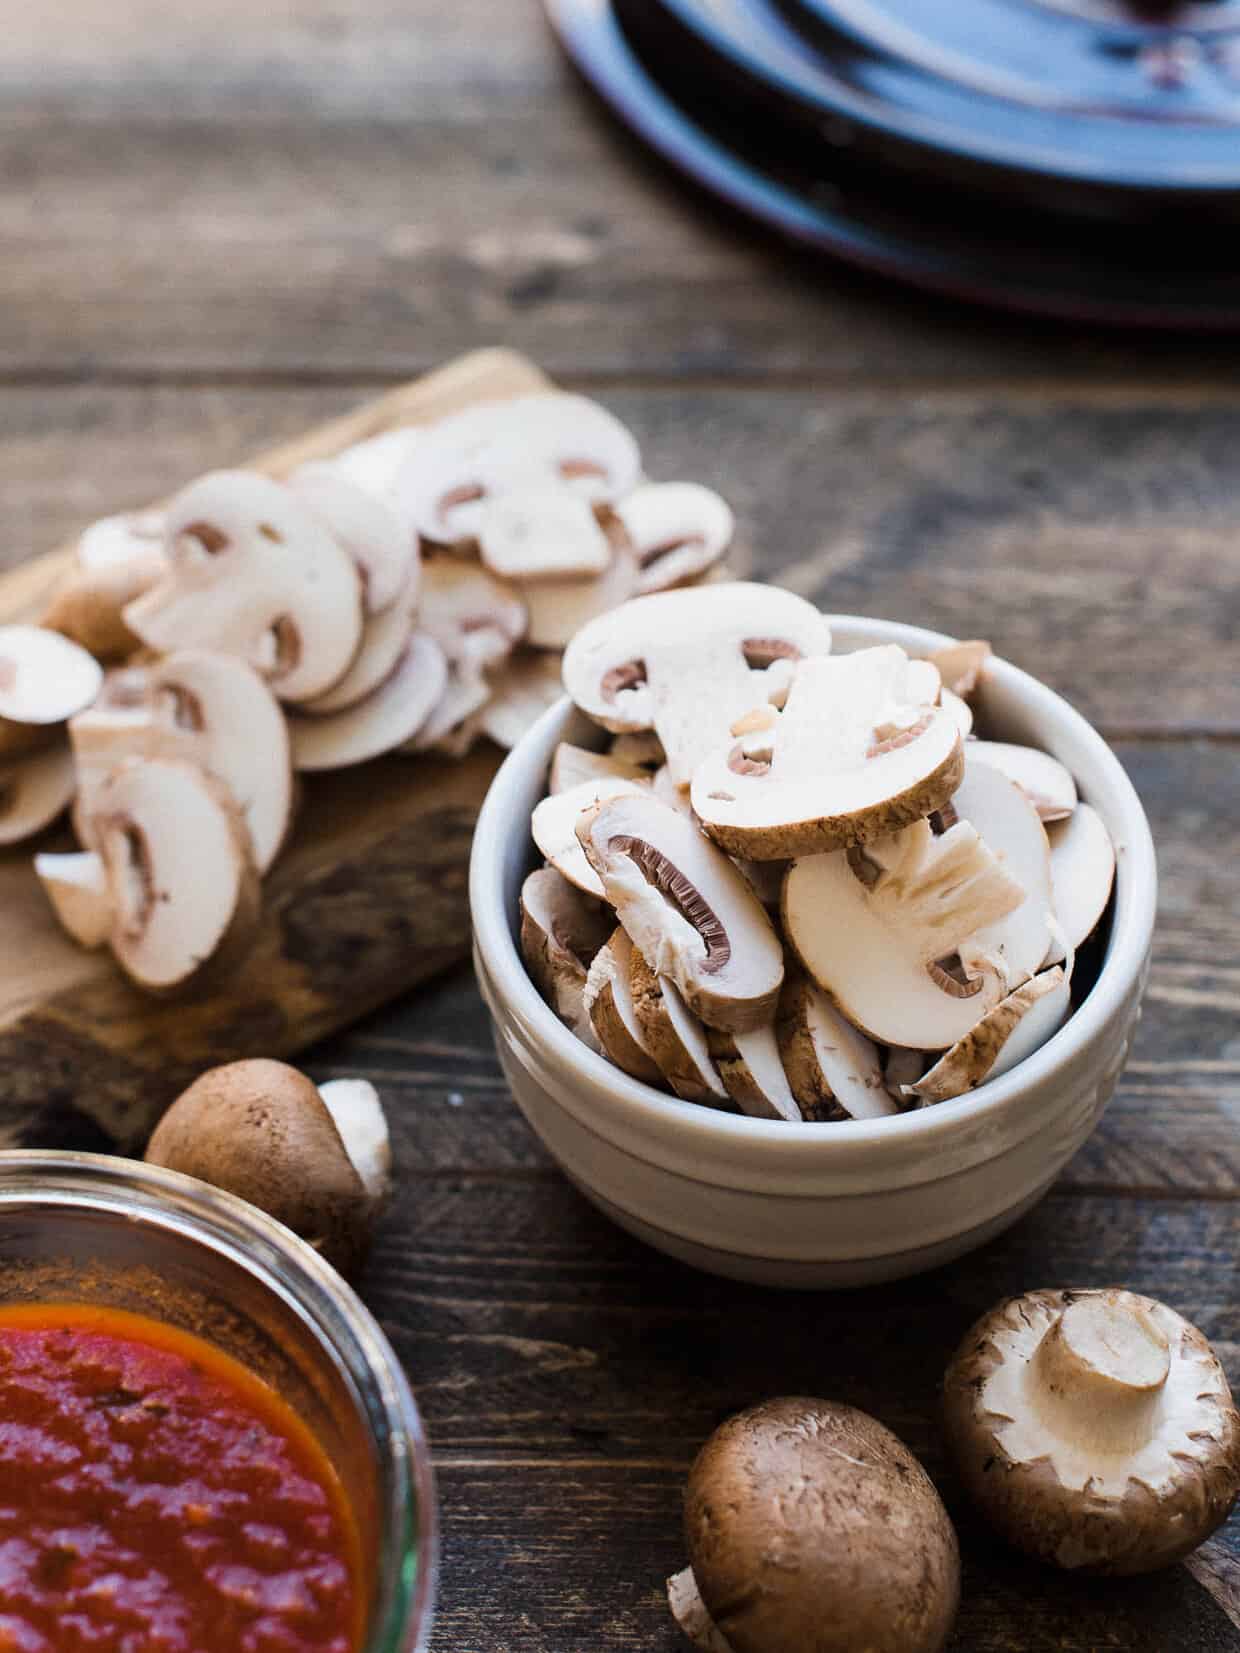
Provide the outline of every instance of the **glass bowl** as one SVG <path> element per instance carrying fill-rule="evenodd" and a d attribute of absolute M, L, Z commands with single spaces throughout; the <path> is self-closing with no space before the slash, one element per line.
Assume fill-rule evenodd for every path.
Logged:
<path fill-rule="evenodd" d="M 428 1643 L 437 1573 L 437 1511 L 429 1449 L 420 1416 L 397 1357 L 376 1322 L 353 1291 L 308 1245 L 253 1206 L 194 1179 L 123 1158 L 83 1153 L 0 1151 L 0 1304 L 63 1302 L 108 1305 L 144 1314 L 204 1338 L 269 1382 L 313 1430 L 339 1475 L 358 1525 L 362 1556 L 374 1557 L 366 1632 L 358 1653 L 421 1653 Z"/>

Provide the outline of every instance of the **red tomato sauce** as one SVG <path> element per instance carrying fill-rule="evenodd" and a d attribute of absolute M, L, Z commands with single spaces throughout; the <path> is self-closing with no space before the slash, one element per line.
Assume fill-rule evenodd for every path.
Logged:
<path fill-rule="evenodd" d="M 0 1653 L 357 1653 L 361 1629 L 360 1557 L 356 1530 L 334 1470 L 308 1428 L 268 1385 L 208 1343 L 144 1317 L 106 1308 L 50 1305 L 0 1309 Z"/>

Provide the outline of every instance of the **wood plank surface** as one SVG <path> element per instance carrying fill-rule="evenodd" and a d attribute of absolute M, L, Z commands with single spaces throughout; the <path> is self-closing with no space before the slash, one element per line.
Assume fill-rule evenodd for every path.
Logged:
<path fill-rule="evenodd" d="M 655 477 L 692 476 L 722 488 L 741 519 L 737 564 L 831 606 L 983 634 L 1071 698 L 1113 737 L 1150 813 L 1161 863 L 1160 919 L 1146 1010 L 1131 1063 L 1102 1125 L 1040 1208 L 985 1250 L 925 1279 L 842 1296 L 779 1294 L 710 1279 L 659 1258 L 607 1224 L 554 1171 L 504 1092 L 478 993 L 464 967 L 317 1046 L 306 1059 L 317 1078 L 363 1072 L 383 1090 L 396 1136 L 397 1191 L 362 1286 L 413 1377 L 436 1446 L 445 1543 L 435 1653 L 676 1653 L 661 1583 L 681 1561 L 680 1493 L 691 1454 L 729 1410 L 796 1388 L 850 1399 L 886 1420 L 924 1457 L 961 1526 L 966 1588 L 953 1653 L 1240 1653 L 1240 1517 L 1185 1566 L 1149 1581 L 1090 1585 L 1031 1567 L 998 1548 L 961 1507 L 936 1435 L 934 1384 L 959 1333 L 999 1296 L 1038 1285 L 1122 1283 L 1160 1295 L 1199 1323 L 1240 1383 L 1240 565 L 1235 452 L 1240 425 L 1236 340 L 1170 340 L 1004 318 L 921 297 L 789 251 L 681 184 L 596 106 L 556 50 L 536 0 L 41 0 L 0 35 L 0 568 L 60 543 L 94 515 L 163 495 L 194 473 L 273 446 L 462 350 L 502 341 L 605 400 L 638 431 Z M 99 1146 L 101 1122 L 54 1103 L 25 1054 L 0 1079 L 38 1091 L 45 1140 Z M 457 856 L 468 821 L 445 797 L 431 860 Z M 460 886 L 429 873 L 418 898 L 463 924 Z M 283 909 L 307 949 L 321 932 L 301 903 Z M 316 967 L 357 969 L 362 952 Z M 379 879 L 399 914 L 410 898 Z"/>

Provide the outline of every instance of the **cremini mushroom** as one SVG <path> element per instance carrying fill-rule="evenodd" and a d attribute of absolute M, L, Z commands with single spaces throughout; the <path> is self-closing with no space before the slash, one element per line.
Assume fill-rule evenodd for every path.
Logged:
<path fill-rule="evenodd" d="M 207 1071 L 177 1098 L 155 1129 L 146 1151 L 146 1162 L 201 1179 L 249 1201 L 302 1236 L 343 1272 L 352 1272 L 363 1260 L 388 1181 L 389 1153 L 386 1124 L 379 1099 L 367 1081 L 333 1081 L 320 1092 L 306 1075 L 281 1062 L 251 1058 Z"/>
<path fill-rule="evenodd" d="M 928 1070 L 907 1085 L 904 1093 L 923 1106 L 953 1099 L 1010 1070 L 1044 1044 L 1062 1024 L 1070 1010 L 1070 978 L 1064 968 L 1056 966 L 1037 975 L 1006 996 Z"/>
<path fill-rule="evenodd" d="M 878 1053 L 873 1043 L 848 1022 L 817 985 L 796 971 L 786 977 L 778 1006 L 776 1030 L 781 1061 L 791 1089 L 804 1119 L 822 1121 L 880 1118 L 900 1111 L 886 1087 Z"/>
<path fill-rule="evenodd" d="M 732 731 L 693 771 L 692 802 L 706 832 L 731 853 L 751 859 L 782 859 L 826 851 L 884 836 L 939 809 L 953 796 L 964 774 L 964 749 L 954 721 L 946 711 L 924 701 L 909 681 L 911 665 L 903 650 L 891 644 L 847 655 L 810 658 L 796 663 L 784 708 L 765 726 L 735 737 Z"/>
<path fill-rule="evenodd" d="M 630 949 L 630 987 L 635 1017 L 646 1047 L 672 1091 L 685 1100 L 724 1106 L 729 1096 L 709 1050 L 707 1030 L 689 1011 L 674 983 L 652 971 L 636 947 Z"/>
<path fill-rule="evenodd" d="M 153 649 L 206 648 L 239 655 L 268 679 L 279 700 L 295 703 L 321 696 L 345 675 L 360 645 L 363 619 L 361 582 L 355 564 L 322 519 L 289 488 L 256 473 L 220 471 L 202 477 L 180 493 L 167 510 L 167 571 L 159 583 L 126 607 L 123 618 L 132 631 Z"/>
<path fill-rule="evenodd" d="M 701 834 L 691 819 L 632 787 L 579 817 L 576 828 L 578 840 L 627 933 L 654 971 L 674 981 L 692 1012 L 708 1025 L 730 1032 L 750 1031 L 770 1020 L 783 978 L 782 946 L 772 922 L 733 863 Z"/>
<path fill-rule="evenodd" d="M 583 1005 L 602 1051 L 614 1064 L 633 1077 L 658 1086 L 663 1084 L 662 1073 L 649 1048 L 637 1018 L 631 988 L 632 944 L 623 929 L 617 927 L 591 962 L 583 991 Z"/>
<path fill-rule="evenodd" d="M 669 1581 L 669 1602 L 680 1626 L 700 1649 L 730 1653 L 939 1653 L 949 1637 L 959 1605 L 960 1555 L 952 1523 L 925 1471 L 901 1441 L 875 1419 L 849 1406 L 816 1399 L 788 1397 L 768 1401 L 728 1419 L 705 1444 L 689 1472 L 683 1520 L 691 1567 Z"/>
<path fill-rule="evenodd" d="M 969 762 L 980 762 L 996 768 L 1022 789 L 1035 808 L 1044 824 L 1067 819 L 1077 807 L 1077 792 L 1074 779 L 1066 767 L 1048 753 L 1027 746 L 1008 743 L 977 740 L 969 746 Z"/>
<path fill-rule="evenodd" d="M 416 602 L 420 568 L 418 540 L 404 528 L 394 509 L 381 496 L 354 483 L 329 463 L 310 463 L 296 470 L 288 484 L 295 495 L 324 523 L 336 541 L 351 558 L 361 578 L 364 613 L 370 617 L 384 612 L 413 586 L 412 597 Z"/>
<path fill-rule="evenodd" d="M 560 700 L 563 694 L 559 663 L 555 656 L 522 650 L 513 655 L 490 676 L 490 698 L 480 712 L 480 725 L 483 732 L 498 745 L 507 749 L 514 747 L 543 713 Z"/>
<path fill-rule="evenodd" d="M 0 847 L 7 847 L 23 841 L 41 832 L 60 816 L 73 800 L 76 784 L 74 764 L 69 748 L 62 740 L 52 747 L 0 760 Z"/>
<path fill-rule="evenodd" d="M 105 865 L 101 856 L 92 850 L 68 853 L 39 853 L 34 858 L 35 872 L 63 929 L 82 947 L 93 950 L 103 947 L 112 930 L 113 906 Z"/>
<path fill-rule="evenodd" d="M 249 833 L 239 809 L 224 785 L 198 766 L 178 760 L 127 758 L 114 768 L 93 795 L 87 818 L 91 843 L 97 845 L 113 914 L 108 940 L 119 965 L 136 984 L 153 993 L 170 994 L 203 984 L 209 975 L 235 963 L 253 939 L 259 915 L 259 888 Z"/>
<path fill-rule="evenodd" d="M 571 883 L 587 894 L 600 899 L 605 897 L 603 882 L 589 860 L 576 832 L 579 818 L 601 801 L 619 795 L 649 792 L 649 781 L 630 778 L 622 774 L 603 774 L 543 799 L 534 809 L 531 820 L 531 835 L 542 856 Z"/>
<path fill-rule="evenodd" d="M 650 769 L 641 764 L 617 758 L 608 753 L 599 753 L 562 741 L 557 746 L 552 759 L 548 784 L 550 794 L 562 793 L 586 781 L 609 777 L 617 777 L 637 781 L 650 779 Z"/>
<path fill-rule="evenodd" d="M 967 701 L 970 700 L 980 683 L 992 654 L 991 644 L 984 640 L 967 640 L 947 646 L 931 655 L 929 659 L 939 672 L 943 688 Z"/>
<path fill-rule="evenodd" d="M 720 561 L 730 545 L 734 529 L 733 513 L 723 498 L 709 488 L 690 482 L 639 484 L 613 507 L 626 530 L 638 569 L 637 594 L 641 595 L 694 582 Z"/>
<path fill-rule="evenodd" d="M 520 943 L 522 954 L 533 981 L 556 1014 L 586 1043 L 598 1048 L 583 996 L 589 965 L 615 929 L 613 913 L 586 897 L 551 866 L 531 872 L 523 883 L 520 901 L 521 912 Z"/>
<path fill-rule="evenodd" d="M 958 1349 L 944 1381 L 944 1415 L 948 1442 L 963 1484 L 988 1524 L 1019 1549 L 1064 1569 L 1129 1576 L 1167 1566 L 1191 1552 L 1224 1522 L 1240 1490 L 1240 1422 L 1220 1363 L 1202 1333 L 1166 1305 L 1125 1289 L 1037 1290 L 1000 1304 L 973 1326 Z"/>
<path fill-rule="evenodd" d="M 139 641 L 122 619 L 125 607 L 159 581 L 166 571 L 163 513 L 156 511 L 142 511 L 104 518 L 89 526 L 78 542 L 75 564 L 42 616 L 42 624 L 77 642 L 98 659 L 108 661 L 123 658 L 139 646 Z"/>
<path fill-rule="evenodd" d="M 782 908 L 784 934 L 812 978 L 827 991 L 849 1020 L 877 1042 L 928 1050 L 943 1050 L 964 1036 L 1010 989 L 1008 968 L 1002 953 L 1005 921 L 1026 904 L 1026 893 L 965 820 L 939 835 L 924 820 L 865 847 L 795 860 L 785 878 Z"/>
<path fill-rule="evenodd" d="M 447 666 L 438 644 L 425 632 L 413 631 L 393 671 L 365 700 L 329 715 L 290 716 L 289 723 L 294 768 L 300 772 L 335 770 L 362 763 L 405 744 L 422 732 L 447 683 Z"/>
<path fill-rule="evenodd" d="M 589 501 L 560 484 L 538 483 L 508 491 L 491 503 L 479 526 L 478 545 L 482 562 L 493 574 L 518 581 L 535 581 L 600 574 L 608 568 L 612 557 L 612 546 Z"/>
<path fill-rule="evenodd" d="M 785 1073 L 773 1022 L 747 1032 L 729 1033 L 716 1029 L 708 1029 L 708 1047 L 723 1085 L 732 1101 L 741 1112 L 754 1117 L 800 1122 L 803 1116 Z"/>
<path fill-rule="evenodd" d="M 293 802 L 289 736 L 283 713 L 260 674 L 237 657 L 206 650 L 182 650 L 142 666 L 110 672 L 95 704 L 70 721 L 69 730 L 77 771 L 78 800 L 75 813 L 84 847 L 96 847 L 88 828 L 99 789 L 121 758 L 177 758 L 201 765 L 224 784 L 244 816 L 259 873 L 269 870 L 291 825 Z"/>
<path fill-rule="evenodd" d="M 54 742 L 58 726 L 93 702 L 102 684 L 103 670 L 87 650 L 56 631 L 37 626 L 17 624 L 0 627 L 0 758 L 15 756 Z"/>
<path fill-rule="evenodd" d="M 593 620 L 575 635 L 564 657 L 564 685 L 582 712 L 614 732 L 653 730 L 659 735 L 676 783 L 687 786 L 699 762 L 724 746 L 735 723 L 765 701 L 777 685 L 785 686 L 788 661 L 830 651 L 830 629 L 825 619 L 804 599 L 773 587 L 736 582 L 656 593 L 635 599 Z M 776 662 L 785 674 L 772 680 L 766 672 Z"/>
<path fill-rule="evenodd" d="M 1061 961 L 1066 947 L 1075 951 L 1097 928 L 1109 901 L 1116 871 L 1116 850 L 1101 816 L 1089 804 L 1079 803 L 1071 817 L 1048 826 L 1054 911 L 1063 935 L 1054 938 L 1045 960 L 1048 964 Z"/>

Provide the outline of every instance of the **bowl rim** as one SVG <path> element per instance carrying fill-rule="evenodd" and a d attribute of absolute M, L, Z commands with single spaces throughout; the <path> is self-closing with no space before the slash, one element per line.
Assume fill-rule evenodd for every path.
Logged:
<path fill-rule="evenodd" d="M 1054 689 L 999 655 L 991 655 L 986 673 L 1014 696 L 1036 726 L 1053 725 L 1069 731 L 1091 756 L 1089 770 L 1075 776 L 1087 798 L 1100 777 L 1118 798 L 1125 822 L 1113 897 L 1114 913 L 1106 955 L 1089 995 L 1049 1041 L 1007 1073 L 960 1098 L 905 1113 L 868 1120 L 793 1123 L 726 1112 L 665 1094 L 626 1074 L 581 1042 L 542 999 L 521 958 L 504 904 L 503 850 L 515 812 L 510 794 L 527 786 L 534 755 L 571 716 L 573 703 L 566 695 L 548 709 L 510 752 L 492 782 L 476 824 L 470 868 L 470 903 L 476 951 L 494 994 L 536 1035 L 564 1075 L 578 1074 L 628 1118 L 689 1140 L 804 1161 L 807 1151 L 824 1160 L 870 1154 L 886 1144 L 903 1154 L 922 1146 L 931 1148 L 958 1130 L 983 1125 L 991 1115 L 1010 1110 L 1028 1089 L 1053 1084 L 1121 1011 L 1125 999 L 1142 977 L 1153 933 L 1157 901 L 1157 864 L 1152 835 L 1140 798 L 1118 757 L 1093 725 Z M 893 642 L 920 656 L 958 641 L 945 633 L 870 617 L 826 612 L 831 629 L 849 635 L 848 648 Z"/>
<path fill-rule="evenodd" d="M 251 1203 L 200 1179 L 120 1155 L 49 1149 L 0 1149 L 0 1221 L 11 1204 L 80 1205 L 115 1213 L 119 1221 L 163 1219 L 198 1246 L 224 1254 L 312 1328 L 327 1354 L 341 1361 L 340 1373 L 360 1408 L 354 1373 L 347 1367 L 333 1319 L 349 1333 L 382 1412 L 384 1438 L 374 1445 L 390 1462 L 393 1483 L 381 1518 L 381 1546 L 401 1544 L 404 1553 L 384 1570 L 375 1620 L 359 1653 L 424 1653 L 434 1617 L 439 1573 L 439 1510 L 431 1452 L 425 1426 L 400 1359 L 373 1314 L 345 1279 L 299 1236 Z M 369 1416 L 366 1433 L 376 1436 Z"/>

